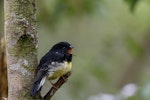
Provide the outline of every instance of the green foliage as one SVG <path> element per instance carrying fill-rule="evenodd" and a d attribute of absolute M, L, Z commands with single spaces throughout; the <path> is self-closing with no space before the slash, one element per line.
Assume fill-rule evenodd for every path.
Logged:
<path fill-rule="evenodd" d="M 39 4 L 42 10 L 44 10 L 44 12 L 42 11 L 39 16 L 41 22 L 44 23 L 42 22 L 46 23 L 52 27 L 50 28 L 54 28 L 53 25 L 54 27 L 63 16 L 73 17 L 77 16 L 76 17 L 80 16 L 79 17 L 87 14 L 91 14 L 98 9 L 99 4 L 101 0 L 54 0 L 56 1 L 51 0 L 54 2 L 49 1 L 48 0 L 46 4 L 42 3 L 44 1 L 39 1 Z"/>
<path fill-rule="evenodd" d="M 130 6 L 130 10 L 133 11 L 134 11 L 136 4 L 140 1 L 138 0 L 125 0 Z"/>
<path fill-rule="evenodd" d="M 96 78 L 101 82 L 105 84 L 108 82 L 108 75 L 105 69 L 101 67 L 104 67 L 99 65 L 98 65 L 94 65 L 90 68 L 92 69 L 90 70 L 92 75 Z M 94 68 L 93 69 L 93 67 L 94 67 Z"/>
<path fill-rule="evenodd" d="M 70 16 L 74 15 L 76 15 L 80 14 L 78 15 L 86 13 L 91 13 L 93 10 L 95 6 L 96 0 L 57 0 L 56 3 L 53 13 L 54 11 L 54 14 L 58 14 L 65 13 L 68 15 L 72 15 Z"/>
<path fill-rule="evenodd" d="M 53 99 L 55 100 L 59 99 L 64 100 L 96 100 L 94 99 L 88 99 L 92 96 L 97 95 L 97 99 L 101 100 L 99 96 L 104 93 L 112 94 L 114 96 L 119 100 L 149 100 L 149 97 L 144 96 L 149 94 L 145 88 L 146 84 L 142 85 L 140 84 L 145 82 L 147 80 L 149 80 L 148 75 L 145 73 L 149 73 L 149 67 L 148 70 L 144 67 L 149 66 L 149 62 L 150 58 L 148 42 L 150 37 L 149 36 L 149 24 L 150 26 L 149 17 L 150 17 L 148 4 L 143 1 L 141 4 L 140 0 L 126 0 L 126 1 L 132 9 L 136 9 L 133 15 L 128 8 L 128 5 L 124 2 L 125 0 L 104 0 L 101 2 L 99 2 L 103 0 L 45 0 L 38 2 L 39 6 L 39 16 L 38 14 L 39 22 L 39 59 L 48 51 L 53 44 L 59 41 L 67 41 L 75 46 L 73 60 L 72 74 L 68 81 L 61 90 L 57 92 Z M 139 87 L 138 91 L 134 95 L 127 97 L 122 96 L 120 92 L 122 87 L 127 84 L 132 82 Z M 55 25 L 55 31 L 52 31 L 53 25 Z"/>
<path fill-rule="evenodd" d="M 129 36 L 128 35 L 125 39 L 125 40 L 127 47 L 128 51 L 129 49 L 129 53 L 130 51 L 132 55 L 139 58 L 143 56 L 144 55 L 144 51 L 141 45 L 139 45 L 141 44 L 137 42 L 139 41 L 136 41 L 133 37 Z"/>

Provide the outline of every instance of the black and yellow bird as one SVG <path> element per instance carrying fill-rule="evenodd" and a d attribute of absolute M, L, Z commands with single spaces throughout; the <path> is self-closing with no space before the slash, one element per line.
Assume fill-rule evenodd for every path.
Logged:
<path fill-rule="evenodd" d="M 55 44 L 45 56 L 43 56 L 37 68 L 37 72 L 35 78 L 33 86 L 31 93 L 31 96 L 35 96 L 41 89 L 46 79 L 52 80 L 62 76 L 71 70 L 72 64 L 72 49 L 73 49 L 72 45 L 67 42 L 60 42 L 56 44 Z"/>

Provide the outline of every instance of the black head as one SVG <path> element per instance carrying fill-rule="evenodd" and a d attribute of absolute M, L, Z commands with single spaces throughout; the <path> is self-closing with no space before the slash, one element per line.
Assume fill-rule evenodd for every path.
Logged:
<path fill-rule="evenodd" d="M 56 44 L 51 48 L 50 52 L 51 51 L 53 51 L 62 49 L 66 49 L 66 50 L 74 48 L 71 46 L 72 45 L 67 42 L 60 42 Z"/>

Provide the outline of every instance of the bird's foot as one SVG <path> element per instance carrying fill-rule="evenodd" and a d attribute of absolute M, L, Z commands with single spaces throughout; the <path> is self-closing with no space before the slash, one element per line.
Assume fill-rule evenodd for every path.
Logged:
<path fill-rule="evenodd" d="M 65 76 L 61 76 L 65 83 L 66 82 L 68 81 L 69 80 L 63 77 Z"/>
<path fill-rule="evenodd" d="M 55 83 L 53 83 L 50 81 L 51 84 L 53 88 L 57 89 L 57 86 L 56 88 Z"/>

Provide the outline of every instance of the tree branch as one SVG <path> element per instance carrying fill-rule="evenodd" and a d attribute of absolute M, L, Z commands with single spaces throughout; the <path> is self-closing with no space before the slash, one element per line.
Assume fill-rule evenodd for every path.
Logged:
<path fill-rule="evenodd" d="M 56 92 L 68 79 L 71 74 L 71 71 L 69 72 L 62 77 L 60 77 L 56 83 L 55 83 L 53 87 L 52 86 L 48 93 L 44 96 L 44 100 L 50 100 Z"/>

